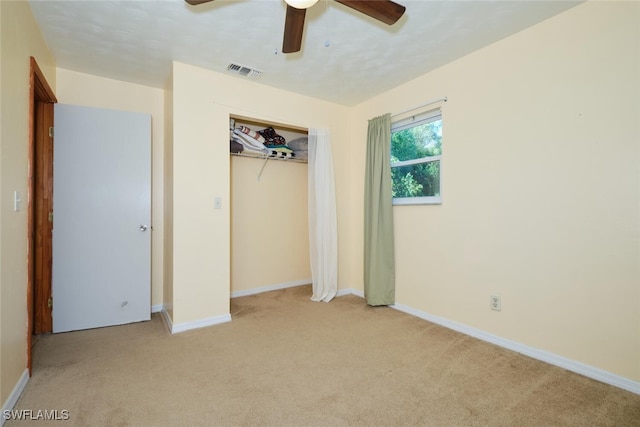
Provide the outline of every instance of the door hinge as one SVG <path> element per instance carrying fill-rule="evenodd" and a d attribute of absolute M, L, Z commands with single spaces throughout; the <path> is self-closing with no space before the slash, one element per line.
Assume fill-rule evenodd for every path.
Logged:
<path fill-rule="evenodd" d="M 52 308 L 52 299 L 51 296 L 48 300 L 48 308 Z"/>
<path fill-rule="evenodd" d="M 51 138 L 55 137 L 54 136 L 54 127 L 49 127 L 48 131 L 50 139 Z"/>
<path fill-rule="evenodd" d="M 53 211 L 50 211 L 48 214 L 48 219 L 49 223 L 53 223 L 54 215 Z"/>

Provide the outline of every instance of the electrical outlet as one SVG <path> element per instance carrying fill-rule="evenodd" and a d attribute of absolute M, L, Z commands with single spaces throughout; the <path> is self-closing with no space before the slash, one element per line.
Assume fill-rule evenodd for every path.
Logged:
<path fill-rule="evenodd" d="M 497 311 L 501 311 L 501 300 L 500 296 L 495 295 L 491 295 L 490 298 L 490 308 L 493 310 Z"/>

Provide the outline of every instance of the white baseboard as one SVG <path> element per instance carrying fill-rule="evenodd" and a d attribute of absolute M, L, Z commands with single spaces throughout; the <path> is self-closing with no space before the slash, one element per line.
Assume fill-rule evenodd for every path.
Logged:
<path fill-rule="evenodd" d="M 172 331 L 172 327 L 173 323 L 169 314 L 164 304 L 160 312 L 163 322 L 167 327 L 170 332 Z"/>
<path fill-rule="evenodd" d="M 351 288 L 346 288 L 344 289 L 339 289 L 336 296 L 355 295 L 359 297 L 364 298 L 364 292 L 362 291 Z"/>
<path fill-rule="evenodd" d="M 312 283 L 312 279 L 304 279 L 301 280 L 283 283 L 264 286 L 264 287 L 255 288 L 247 290 L 237 291 L 231 293 L 231 298 L 241 297 L 246 296 L 258 294 L 266 292 L 305 285 L 308 285 Z"/>
<path fill-rule="evenodd" d="M 152 312 L 160 312 L 164 322 L 172 333 L 178 333 L 193 329 L 204 327 L 227 322 L 232 320 L 230 314 L 222 315 L 196 321 L 177 324 L 173 323 L 167 311 L 162 304 L 157 306 L 152 306 Z M 230 296 L 232 298 L 253 295 L 265 292 L 311 284 L 311 278 L 301 280 L 271 285 L 247 290 L 232 292 Z"/>
<path fill-rule="evenodd" d="M 397 310 L 459 332 L 519 353 L 582 375 L 613 386 L 626 390 L 636 394 L 640 394 L 640 383 L 583 363 L 500 337 L 475 328 L 424 312 L 403 304 L 396 304 L 389 307 Z M 339 291 L 338 296 L 352 294 L 364 298 L 364 292 L 359 290 L 349 288 Z"/>
<path fill-rule="evenodd" d="M 4 412 L 12 410 L 20 397 L 29 379 L 29 370 L 25 369 L 19 379 L 17 383 L 7 399 L 3 405 L 2 410 L 2 414 L 0 414 L 0 427 L 4 425 L 5 421 Z"/>
<path fill-rule="evenodd" d="M 163 308 L 161 311 L 162 318 L 172 334 L 183 332 L 194 329 L 206 327 L 228 322 L 232 320 L 230 314 L 221 315 L 197 320 L 192 322 L 186 322 L 174 324 L 167 311 Z"/>

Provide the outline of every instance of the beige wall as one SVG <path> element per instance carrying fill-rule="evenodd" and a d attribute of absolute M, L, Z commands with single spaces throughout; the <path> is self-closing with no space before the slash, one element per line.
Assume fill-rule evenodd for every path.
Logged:
<path fill-rule="evenodd" d="M 26 298 L 27 282 L 27 228 L 28 174 L 29 84 L 30 56 L 34 56 L 50 86 L 56 90 L 55 62 L 50 54 L 26 2 L 22 1 L 2 2 L 0 4 L 0 28 L 1 32 L 0 51 L 0 90 L 1 94 L 0 155 L 0 308 L 0 402 L 5 403 L 27 366 L 26 354 L 27 324 Z M 23 197 L 22 208 L 18 213 L 13 210 L 13 191 L 19 191 Z"/>
<path fill-rule="evenodd" d="M 231 157 L 231 291 L 235 292 L 273 285 L 304 281 L 311 278 L 309 255 L 307 192 L 307 164 L 285 161 L 269 160 L 258 181 L 258 176 L 265 160 L 236 157 Z"/>
<path fill-rule="evenodd" d="M 152 222 L 153 226 L 152 237 L 152 299 L 151 304 L 157 306 L 163 304 L 163 251 L 164 229 L 163 225 L 164 211 L 163 202 L 164 198 L 163 181 L 164 157 L 164 91 L 160 89 L 114 80 L 58 68 L 57 73 L 57 97 L 59 103 L 125 111 L 150 113 L 152 117 Z"/>
<path fill-rule="evenodd" d="M 348 141 L 347 108 L 218 73 L 174 62 L 173 74 L 173 229 L 173 323 L 180 323 L 229 314 L 230 276 L 230 166 L 228 124 L 230 114 L 305 128 L 314 127 L 326 127 L 331 130 L 333 147 L 344 146 Z M 214 197 L 222 197 L 222 209 L 214 209 Z M 345 191 L 338 195 L 338 204 L 349 196 Z"/>
<path fill-rule="evenodd" d="M 639 2 L 589 2 L 367 101 L 355 108 L 352 154 L 353 186 L 352 224 L 361 231 L 364 158 L 355 154 L 365 149 L 367 119 L 384 113 L 401 111 L 433 98 L 449 96 L 443 110 L 442 206 L 395 206 L 397 302 L 505 338 L 640 382 L 640 247 L 639 140 L 640 87 L 639 50 Z M 362 287 L 362 254 L 354 249 L 351 262 L 359 267 L 351 282 Z M 502 312 L 490 311 L 488 301 L 491 294 L 502 296 Z M 354 233 L 353 248 L 361 245 L 361 232 Z"/>

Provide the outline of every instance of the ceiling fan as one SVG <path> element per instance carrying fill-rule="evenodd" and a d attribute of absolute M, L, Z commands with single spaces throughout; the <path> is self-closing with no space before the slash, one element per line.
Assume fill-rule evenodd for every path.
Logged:
<path fill-rule="evenodd" d="M 319 0 L 284 0 L 287 4 L 282 53 L 292 53 L 300 51 L 302 42 L 306 10 L 310 7 L 316 4 Z M 355 10 L 384 23 L 390 25 L 394 24 L 405 12 L 405 7 L 390 0 L 334 0 L 340 3 Z M 184 0 L 191 5 L 197 5 L 214 1 L 212 0 Z"/>

